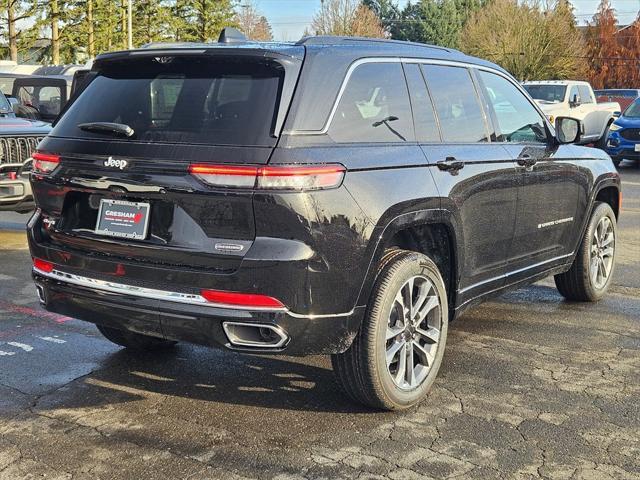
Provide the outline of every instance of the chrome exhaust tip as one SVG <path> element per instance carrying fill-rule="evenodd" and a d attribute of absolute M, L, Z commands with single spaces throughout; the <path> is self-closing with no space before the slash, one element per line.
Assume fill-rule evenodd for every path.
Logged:
<path fill-rule="evenodd" d="M 44 289 L 41 285 L 37 284 L 36 285 L 36 290 L 39 301 L 42 305 L 46 304 L 46 299 Z"/>
<path fill-rule="evenodd" d="M 225 321 L 222 325 L 229 342 L 233 346 L 247 348 L 268 348 L 273 349 L 283 347 L 289 341 L 289 337 L 283 329 L 276 325 Z"/>

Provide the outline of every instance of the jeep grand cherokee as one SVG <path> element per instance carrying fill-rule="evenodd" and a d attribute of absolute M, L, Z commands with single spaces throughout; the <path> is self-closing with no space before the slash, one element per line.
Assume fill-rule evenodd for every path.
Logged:
<path fill-rule="evenodd" d="M 333 367 L 348 396 L 367 405 L 387 409 L 405 409 L 423 398 L 433 383 L 443 356 L 448 323 L 469 307 L 494 295 L 553 274 L 560 293 L 571 300 L 595 301 L 604 296 L 613 274 L 620 182 L 610 158 L 602 151 L 568 144 L 579 139 L 579 121 L 558 117 L 553 127 L 519 84 L 500 67 L 449 49 L 391 41 L 318 37 L 304 39 L 295 44 L 249 43 L 227 29 L 219 43 L 161 45 L 98 56 L 84 86 L 34 156 L 33 190 L 39 207 L 28 226 L 34 277 L 41 301 L 47 310 L 95 323 L 108 340 L 133 349 L 165 348 L 180 340 L 246 352 L 331 355 Z"/>

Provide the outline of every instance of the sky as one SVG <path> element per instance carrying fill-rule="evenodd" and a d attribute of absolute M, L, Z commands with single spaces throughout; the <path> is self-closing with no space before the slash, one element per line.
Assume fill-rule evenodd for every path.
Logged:
<path fill-rule="evenodd" d="M 267 18 L 272 26 L 275 40 L 297 41 L 302 35 L 306 27 L 310 25 L 314 14 L 320 8 L 321 0 L 253 0 L 258 8 Z M 640 8 L 640 0 L 612 0 L 612 4 L 618 13 L 619 24 L 627 24 L 635 19 Z M 579 24 L 584 24 L 591 19 L 599 4 L 599 0 L 571 0 L 575 8 L 575 13 Z M 401 6 L 406 4 L 408 0 L 398 0 L 397 3 Z"/>

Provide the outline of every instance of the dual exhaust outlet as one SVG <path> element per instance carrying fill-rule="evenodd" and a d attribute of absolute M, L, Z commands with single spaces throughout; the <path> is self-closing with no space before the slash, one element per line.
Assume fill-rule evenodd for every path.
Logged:
<path fill-rule="evenodd" d="M 275 349 L 284 347 L 288 342 L 290 338 L 284 330 L 277 325 L 226 321 L 222 325 L 230 344 L 235 347 L 263 349 Z"/>
<path fill-rule="evenodd" d="M 231 346 L 243 348 L 268 349 L 277 349 L 285 346 L 289 342 L 290 338 L 284 330 L 279 326 L 268 324 L 250 323 L 229 321 L 225 321 L 222 325 Z M 46 297 L 44 289 L 42 285 L 36 283 L 36 289 L 38 298 L 41 304 L 46 304 Z"/>

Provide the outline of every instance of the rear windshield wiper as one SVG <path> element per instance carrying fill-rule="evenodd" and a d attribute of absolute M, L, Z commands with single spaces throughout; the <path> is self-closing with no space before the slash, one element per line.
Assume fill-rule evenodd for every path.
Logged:
<path fill-rule="evenodd" d="M 77 125 L 81 130 L 88 131 L 104 133 L 108 133 L 130 137 L 134 135 L 134 130 L 129 126 L 125 124 L 106 122 L 90 122 L 88 123 L 82 123 Z"/>

